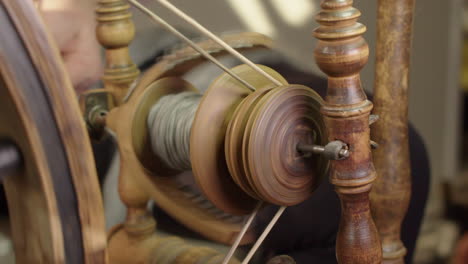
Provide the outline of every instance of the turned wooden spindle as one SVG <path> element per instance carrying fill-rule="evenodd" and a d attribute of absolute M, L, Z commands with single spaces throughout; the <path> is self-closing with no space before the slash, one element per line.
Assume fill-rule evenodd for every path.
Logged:
<path fill-rule="evenodd" d="M 353 0 L 326 0 L 321 3 L 322 11 L 315 17 L 320 25 L 314 32 L 314 36 L 319 40 L 314 53 L 316 61 L 321 70 L 328 75 L 328 88 L 325 103 L 321 110 L 324 117 L 328 132 L 330 141 L 339 140 L 346 143 L 350 153 L 349 157 L 343 160 L 331 161 L 330 181 L 334 185 L 341 202 L 342 211 L 336 246 L 337 259 L 339 263 L 381 263 L 382 253 L 378 232 L 371 216 L 369 201 L 369 194 L 372 184 L 376 177 L 371 155 L 370 142 L 369 116 L 372 109 L 372 103 L 368 101 L 361 86 L 360 72 L 368 60 L 369 51 L 368 46 L 362 35 L 366 30 L 365 26 L 357 22 L 360 15 L 360 11 L 352 7 Z"/>
<path fill-rule="evenodd" d="M 106 89 L 111 92 L 115 101 L 116 105 L 120 105 L 127 94 L 129 88 L 139 75 L 139 70 L 130 57 L 128 46 L 135 36 L 135 28 L 132 19 L 132 15 L 129 9 L 130 7 L 126 0 L 99 0 L 96 11 L 98 24 L 96 30 L 97 37 L 101 45 L 105 48 L 106 58 L 106 65 L 103 79 Z"/>
<path fill-rule="evenodd" d="M 379 148 L 373 151 L 373 155 L 378 176 L 370 196 L 373 216 L 377 226 L 382 244 L 384 263 L 403 263 L 406 250 L 400 239 L 401 224 L 408 209 L 411 192 L 411 185 L 408 138 L 408 86 L 413 13 L 415 0 L 379 0 L 378 5 L 378 25 L 376 59 L 376 71 L 374 101 L 375 105 L 374 113 L 380 116 L 379 120 L 372 128 L 372 139 L 379 143 Z"/>
<path fill-rule="evenodd" d="M 96 34 L 99 41 L 105 49 L 106 55 L 106 66 L 103 78 L 105 86 L 105 90 L 111 92 L 116 106 L 121 106 L 124 102 L 130 87 L 139 75 L 140 72 L 130 57 L 128 46 L 135 36 L 135 29 L 129 4 L 124 0 L 99 0 L 96 11 L 98 24 L 96 30 Z M 149 214 L 146 209 L 147 203 L 150 199 L 147 193 L 141 190 L 141 186 L 136 183 L 133 176 L 132 165 L 125 164 L 121 164 L 119 183 L 119 190 L 120 198 L 127 208 L 127 216 L 124 224 L 125 230 L 130 237 L 137 237 L 140 239 L 150 236 L 154 233 L 156 224 L 154 220 Z M 108 127 L 114 131 L 118 131 L 119 118 L 108 117 Z M 119 148 L 121 155 L 125 155 L 128 149 Z"/>

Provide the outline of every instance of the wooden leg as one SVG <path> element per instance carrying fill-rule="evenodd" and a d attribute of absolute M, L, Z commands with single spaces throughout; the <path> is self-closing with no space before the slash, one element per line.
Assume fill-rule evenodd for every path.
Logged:
<path fill-rule="evenodd" d="M 326 0 L 321 3 L 322 11 L 315 17 L 321 26 L 315 30 L 314 34 L 319 40 L 315 52 L 315 57 L 318 65 L 328 76 L 328 88 L 325 103 L 321 111 L 324 116 L 330 141 L 339 140 L 346 143 L 350 153 L 349 157 L 342 160 L 331 161 L 330 181 L 334 184 L 341 201 L 342 213 L 337 239 L 336 250 L 338 263 L 381 263 L 382 253 L 378 232 L 371 216 L 369 201 L 369 191 L 376 176 L 371 157 L 369 119 L 372 103 L 368 101 L 362 88 L 359 73 L 367 62 L 369 51 L 368 46 L 362 35 L 366 29 L 363 25 L 357 22 L 361 12 L 352 7 L 352 0 Z"/>
<path fill-rule="evenodd" d="M 373 156 L 378 176 L 371 194 L 372 212 L 382 241 L 384 263 L 404 263 L 403 259 L 406 254 L 406 250 L 400 239 L 401 224 L 407 211 L 410 199 L 411 185 L 408 138 L 408 86 L 413 13 L 415 0 L 378 0 L 378 29 L 377 40 L 375 90 L 374 101 L 375 107 L 373 112 L 381 117 L 372 128 L 372 139 L 379 144 L 379 148 L 374 151 Z"/>

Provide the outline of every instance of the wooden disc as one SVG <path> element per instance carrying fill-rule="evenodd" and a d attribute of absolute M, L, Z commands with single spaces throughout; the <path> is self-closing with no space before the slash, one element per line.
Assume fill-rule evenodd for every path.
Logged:
<path fill-rule="evenodd" d="M 253 109 L 256 104 L 267 92 L 273 89 L 271 86 L 270 88 L 260 89 L 252 93 L 243 100 L 236 109 L 228 126 L 225 139 L 225 155 L 229 171 L 233 179 L 240 188 L 252 197 L 258 200 L 260 199 L 253 189 L 248 177 L 246 177 L 246 171 L 245 173 L 242 157 L 242 145 L 244 137 L 244 133 L 248 119 L 251 114 Z"/>
<path fill-rule="evenodd" d="M 205 93 L 201 101 L 195 117 L 191 132 L 190 145 L 190 154 L 194 176 L 196 182 L 207 198 L 220 209 L 228 213 L 239 215 L 246 214 L 252 211 L 256 204 L 255 200 L 240 189 L 231 178 L 226 163 L 224 151 L 226 129 L 233 113 L 236 107 L 251 91 L 229 75 L 225 73 L 216 79 Z M 261 89 L 274 86 L 271 82 L 256 72 L 246 65 L 240 65 L 232 69 L 238 76 L 258 89 Z M 286 80 L 275 71 L 265 66 L 258 65 L 265 71 L 281 82 L 287 84 Z"/>
<path fill-rule="evenodd" d="M 23 167 L 14 174 L 6 176 L 3 182 L 7 199 L 16 263 L 106 263 L 106 236 L 103 205 L 90 141 L 78 104 L 76 94 L 67 75 L 57 48 L 47 32 L 37 9 L 32 1 L 6 1 L 0 0 L 0 24 L 2 28 L 2 37 L 0 43 L 0 138 L 14 142 L 22 154 Z"/>
<path fill-rule="evenodd" d="M 160 176 L 170 176 L 178 173 L 179 172 L 169 168 L 152 150 L 148 131 L 147 120 L 149 112 L 153 105 L 156 104 L 159 99 L 167 95 L 190 91 L 197 92 L 199 91 L 185 80 L 175 77 L 164 77 L 166 78 L 159 79 L 152 83 L 145 91 L 141 101 L 140 100 L 135 113 L 132 125 L 132 139 L 135 153 L 142 164 L 144 168 Z"/>
<path fill-rule="evenodd" d="M 262 199 L 274 204 L 290 206 L 300 203 L 310 196 L 327 170 L 328 162 L 319 155 L 305 154 L 297 151 L 298 143 L 325 145 L 327 138 L 324 123 L 320 114 L 320 108 L 322 104 L 322 100 L 319 95 L 309 88 L 299 85 L 289 85 L 285 87 L 278 87 L 266 94 L 255 107 L 248 121 L 244 137 L 244 145 L 243 158 L 247 175 L 253 183 L 253 188 Z"/>

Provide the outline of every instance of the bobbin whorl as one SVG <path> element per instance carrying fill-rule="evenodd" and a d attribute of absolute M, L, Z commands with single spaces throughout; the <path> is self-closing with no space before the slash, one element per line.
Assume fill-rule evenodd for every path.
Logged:
<path fill-rule="evenodd" d="M 226 156 L 224 150 L 226 130 L 229 123 L 236 108 L 252 91 L 245 87 L 239 82 L 226 73 L 223 73 L 213 82 L 205 93 L 199 105 L 191 132 L 190 145 L 190 157 L 192 164 L 192 169 L 194 176 L 196 182 L 206 197 L 222 210 L 230 214 L 241 215 L 247 214 L 253 211 L 258 201 L 246 193 L 235 183 L 230 174 L 226 162 Z M 246 65 L 239 65 L 230 70 L 236 74 L 245 81 L 257 89 L 257 90 L 275 86 L 267 79 Z M 261 65 L 257 65 L 263 70 L 285 85 L 287 82 L 280 74 L 268 67 Z"/>
<path fill-rule="evenodd" d="M 278 205 L 292 206 L 299 203 L 311 196 L 328 167 L 328 161 L 318 155 L 313 155 L 309 153 L 302 153 L 297 150 L 297 144 L 313 144 L 324 145 L 327 139 L 324 124 L 320 114 L 320 108 L 323 102 L 318 95 L 309 88 L 299 85 L 285 85 L 273 89 L 263 94 L 262 98 L 258 100 L 248 119 L 242 144 L 242 159 L 244 163 L 244 169 L 250 179 L 251 187 L 262 200 Z"/>
<path fill-rule="evenodd" d="M 245 64 L 231 69 L 258 89 L 252 93 L 227 74 L 222 74 L 213 84 L 202 99 L 192 130 L 191 143 L 191 156 L 194 166 L 194 175 L 203 192 L 211 201 L 222 209 L 230 213 L 249 212 L 258 200 L 279 205 L 295 205 L 310 197 L 328 168 L 328 161 L 319 156 L 308 153 L 300 153 L 297 149 L 298 144 L 316 144 L 325 145 L 327 138 L 324 123 L 321 117 L 320 110 L 323 101 L 317 93 L 307 87 L 299 85 L 290 85 L 277 73 L 265 66 L 261 66 L 285 85 L 276 87 Z M 212 159 L 219 160 L 214 165 Z"/>
<path fill-rule="evenodd" d="M 186 109 L 196 109 L 197 99 L 193 103 L 177 101 L 196 97 L 194 93 L 183 93 L 160 98 L 152 108 L 148 120 L 149 133 L 155 154 L 169 166 L 177 170 L 192 168 L 195 180 L 207 199 L 223 211 L 232 214 L 248 214 L 260 200 L 272 204 L 289 206 L 297 204 L 310 197 L 328 168 L 328 161 L 317 155 L 297 151 L 297 144 L 314 144 L 325 145 L 327 140 L 324 124 L 320 114 L 322 99 L 310 88 L 299 85 L 289 85 L 279 74 L 264 66 L 262 67 L 285 84 L 276 87 L 245 64 L 231 69 L 249 83 L 254 83 L 257 90 L 252 92 L 228 75 L 224 73 L 212 84 L 199 103 L 196 115 L 179 111 Z M 190 136 L 190 160 L 186 156 L 189 131 L 187 124 L 193 120 Z M 182 144 L 180 152 L 176 144 Z M 173 161 L 182 159 L 182 163 Z"/>

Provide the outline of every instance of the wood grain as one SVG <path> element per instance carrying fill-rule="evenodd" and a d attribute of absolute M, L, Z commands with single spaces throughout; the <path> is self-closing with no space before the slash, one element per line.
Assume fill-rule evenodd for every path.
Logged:
<path fill-rule="evenodd" d="M 96 30 L 96 35 L 98 40 L 105 49 L 106 63 L 103 79 L 105 85 L 105 89 L 110 90 L 116 105 L 120 105 L 123 101 L 130 87 L 140 74 L 139 70 L 132 60 L 129 53 L 129 46 L 135 35 L 135 29 L 130 10 L 129 12 L 130 5 L 125 0 L 99 0 L 96 11 L 98 24 Z"/>
<path fill-rule="evenodd" d="M 0 96 L 2 100 L 0 107 L 0 123 L 9 125 L 0 125 L 0 137 L 12 140 L 20 148 L 27 167 L 5 179 L 4 183 L 10 215 L 11 228 L 16 257 L 16 263 L 64 263 L 65 257 L 64 242 L 56 198 L 53 188 L 53 181 L 50 176 L 50 171 L 47 160 L 45 148 L 42 144 L 39 132 L 31 111 L 27 106 L 25 96 L 19 91 L 12 93 L 7 87 L 18 87 L 16 79 L 7 77 L 13 74 L 4 66 L 6 61 L 2 59 L 0 63 L 1 76 L 0 81 Z M 30 222 L 34 219 L 34 223 Z"/>
<path fill-rule="evenodd" d="M 371 155 L 370 144 L 369 114 L 372 108 L 372 103 L 368 101 L 362 88 L 359 73 L 366 63 L 369 55 L 368 45 L 362 36 L 366 29 L 363 25 L 357 22 L 361 14 L 358 10 L 352 7 L 353 0 L 326 0 L 321 3 L 322 11 L 315 17 L 320 25 L 314 32 L 315 37 L 319 39 L 315 52 L 316 61 L 321 70 L 328 75 L 328 88 L 325 103 L 321 110 L 324 115 L 330 141 L 339 140 L 346 143 L 351 156 L 343 160 L 331 161 L 330 182 L 335 185 L 335 189 L 341 201 L 342 212 L 336 245 L 336 253 L 338 262 L 348 264 L 381 263 L 382 251 L 377 230 L 371 216 L 369 201 L 369 194 L 372 184 L 376 177 Z"/>
<path fill-rule="evenodd" d="M 110 111 L 107 120 L 108 127 L 115 132 L 118 139 L 119 150 L 121 159 L 119 186 L 120 197 L 128 208 L 132 208 L 129 212 L 128 219 L 138 219 L 145 210 L 147 201 L 151 199 L 166 212 L 187 227 L 212 240 L 228 244 L 232 243 L 242 227 L 238 224 L 221 221 L 198 206 L 183 193 L 172 180 L 161 176 L 167 176 L 149 169 L 141 159 L 141 140 L 136 140 L 134 134 L 138 129 L 128 129 L 128 124 L 137 124 L 141 118 L 136 116 L 148 97 L 152 97 L 149 93 L 155 93 L 159 91 L 151 91 L 152 84 L 165 77 L 182 75 L 194 67 L 207 61 L 199 53 L 189 47 L 181 47 L 163 58 L 143 75 L 133 90 L 129 91 L 128 99 L 121 105 Z M 242 33 L 224 36 L 223 39 L 233 47 L 241 51 L 269 48 L 272 41 L 263 35 L 252 33 Z M 221 56 L 227 54 L 224 50 L 211 41 L 204 40 L 197 43 L 213 56 Z M 253 232 L 248 232 L 242 243 L 252 242 L 254 238 Z"/>
<path fill-rule="evenodd" d="M 414 6 L 415 0 L 378 0 L 378 26 L 376 56 L 376 72 L 374 94 L 374 101 L 375 107 L 373 113 L 379 115 L 379 121 L 374 124 L 371 131 L 372 139 L 379 144 L 379 148 L 373 151 L 374 161 L 378 176 L 371 194 L 372 211 L 382 242 L 384 263 L 403 263 L 406 250 L 400 238 L 401 225 L 407 211 L 411 194 L 411 183 L 408 138 L 408 99 L 409 77 L 410 55 Z"/>
<path fill-rule="evenodd" d="M 54 45 L 52 39 L 46 31 L 44 25 L 32 3 L 28 1 L 3 1 L 2 3 L 10 13 L 17 30 L 23 41 L 33 66 L 37 69 L 38 76 L 44 84 L 46 96 L 52 112 L 50 117 L 54 119 L 63 145 L 64 156 L 66 160 L 77 201 L 75 205 L 79 213 L 79 222 L 81 226 L 82 244 L 85 263 L 104 263 L 106 243 L 102 202 L 89 139 L 78 105 L 77 98 L 62 64 L 58 50 Z M 65 229 L 60 232 L 67 232 Z"/>
<path fill-rule="evenodd" d="M 227 166 L 224 148 L 227 127 L 238 104 L 253 92 L 241 84 L 227 73 L 222 73 L 210 86 L 203 96 L 198 107 L 191 130 L 190 143 L 190 156 L 194 177 L 197 184 L 208 199 L 220 209 L 228 213 L 238 215 L 245 215 L 252 212 L 257 204 L 255 200 L 244 192 L 232 179 Z M 254 87 L 259 90 L 274 86 L 270 80 L 264 78 L 255 71 L 251 69 L 248 65 L 243 64 L 230 69 L 241 78 Z M 276 79 L 285 84 L 288 82 L 279 74 L 266 66 L 258 65 L 265 71 Z"/>
<path fill-rule="evenodd" d="M 209 263 L 216 264 L 221 264 L 224 257 L 222 253 L 207 247 L 190 244 L 180 238 L 172 236 L 160 236 L 155 233 L 145 237 L 136 237 L 128 234 L 122 226 L 117 226 L 110 237 L 109 242 L 110 261 L 114 264 L 143 263 L 166 264 L 205 264 Z M 239 261 L 234 258 L 230 260 L 229 264 L 239 264 Z"/>

